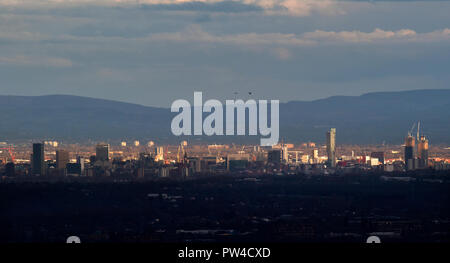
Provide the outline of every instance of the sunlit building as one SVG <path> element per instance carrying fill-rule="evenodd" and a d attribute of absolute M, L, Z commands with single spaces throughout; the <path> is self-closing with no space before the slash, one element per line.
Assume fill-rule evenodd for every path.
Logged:
<path fill-rule="evenodd" d="M 331 128 L 330 131 L 327 132 L 327 148 L 328 164 L 329 166 L 334 167 L 336 166 L 336 130 L 335 128 Z"/>
<path fill-rule="evenodd" d="M 419 168 L 426 168 L 428 165 L 428 152 L 429 144 L 428 140 L 425 136 L 421 136 L 419 141 L 418 144 L 418 152 L 419 164 Z"/>
<path fill-rule="evenodd" d="M 155 161 L 164 161 L 164 148 L 163 146 L 159 146 L 155 148 Z"/>

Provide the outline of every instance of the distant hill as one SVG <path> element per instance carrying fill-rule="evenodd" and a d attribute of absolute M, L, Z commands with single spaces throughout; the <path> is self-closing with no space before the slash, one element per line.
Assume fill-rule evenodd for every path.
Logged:
<path fill-rule="evenodd" d="M 383 142 L 401 144 L 407 132 L 414 122 L 421 121 L 422 130 L 429 138 L 431 143 L 450 143 L 450 90 L 416 90 L 412 91 L 368 93 L 360 96 L 338 96 L 312 101 L 296 101 L 280 104 L 280 132 L 285 141 L 299 142 L 304 141 L 325 142 L 325 132 L 332 127 L 337 128 L 337 143 L 346 143 L 379 144 Z M 48 96 L 0 96 L 0 140 L 47 139 L 54 139 L 70 141 L 78 141 L 95 140 L 116 141 L 124 139 L 157 140 L 165 143 L 178 141 L 182 139 L 173 136 L 170 131 L 170 122 L 174 114 L 168 109 L 149 107 L 127 103 L 67 95 L 52 95 Z M 191 141 L 202 140 L 210 142 L 234 142 L 238 143 L 249 142 L 254 143 L 259 141 L 259 136 L 241 137 L 216 136 L 212 137 L 203 136 L 187 138 Z"/>

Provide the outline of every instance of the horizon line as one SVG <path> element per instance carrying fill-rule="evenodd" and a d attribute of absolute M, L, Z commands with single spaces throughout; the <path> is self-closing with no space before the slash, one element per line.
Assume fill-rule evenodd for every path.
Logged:
<path fill-rule="evenodd" d="M 283 102 L 280 102 L 280 104 L 286 104 L 300 102 L 314 102 L 333 98 L 348 97 L 361 97 L 367 95 L 373 94 L 396 93 L 402 93 L 415 92 L 426 91 L 430 92 L 437 91 L 450 91 L 450 88 L 437 88 L 435 89 L 414 89 L 408 90 L 386 91 L 377 91 L 362 93 L 358 95 L 335 95 L 309 100 L 291 100 Z M 166 107 L 147 105 L 142 104 L 133 102 L 97 97 L 92 97 L 79 95 L 69 94 L 54 94 L 32 95 L 22 95 L 4 94 L 0 94 L 0 97 L 22 97 L 26 98 L 43 97 L 61 96 L 74 97 L 90 99 L 101 100 L 105 101 L 122 103 L 126 104 L 130 104 L 138 106 L 154 108 L 164 109 L 168 109 L 171 107 Z M 242 100 L 246 101 L 245 99 Z"/>

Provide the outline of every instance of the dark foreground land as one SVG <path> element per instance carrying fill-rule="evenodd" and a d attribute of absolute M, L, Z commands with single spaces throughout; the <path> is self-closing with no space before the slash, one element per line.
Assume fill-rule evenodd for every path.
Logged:
<path fill-rule="evenodd" d="M 377 235 L 385 242 L 450 242 L 450 174 L 438 175 L 414 175 L 415 179 L 391 179 L 379 175 L 327 176 L 306 177 L 302 175 L 249 177 L 245 176 L 209 177 L 185 180 L 159 179 L 142 182 L 80 181 L 64 182 L 0 182 L 0 242 L 64 242 L 68 236 L 77 235 L 84 242 L 183 242 L 187 241 L 262 242 L 364 242 L 369 235 Z"/>

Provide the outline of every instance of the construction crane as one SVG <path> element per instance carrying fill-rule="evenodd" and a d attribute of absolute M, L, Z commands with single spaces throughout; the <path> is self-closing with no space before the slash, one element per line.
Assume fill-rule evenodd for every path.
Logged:
<path fill-rule="evenodd" d="M 412 133 L 416 125 L 416 123 L 414 122 L 411 128 L 408 132 L 408 136 L 412 136 Z"/>
<path fill-rule="evenodd" d="M 8 147 L 4 148 L 0 148 L 0 150 L 4 150 L 8 151 L 8 152 L 13 163 L 15 162 L 15 158 L 14 147 L 10 145 Z"/>
<path fill-rule="evenodd" d="M 416 137 L 418 141 L 420 138 L 420 121 L 417 122 Z M 411 128 L 408 132 L 408 136 L 413 136 L 413 132 L 416 127 L 416 123 L 413 123 L 412 127 Z"/>

